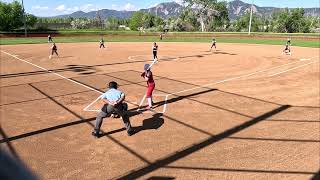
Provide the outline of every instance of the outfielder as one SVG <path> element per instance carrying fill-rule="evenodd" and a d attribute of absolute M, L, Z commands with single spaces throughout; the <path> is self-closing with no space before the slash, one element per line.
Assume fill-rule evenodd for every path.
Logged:
<path fill-rule="evenodd" d="M 53 40 L 50 34 L 48 36 L 48 43 L 53 42 Z"/>

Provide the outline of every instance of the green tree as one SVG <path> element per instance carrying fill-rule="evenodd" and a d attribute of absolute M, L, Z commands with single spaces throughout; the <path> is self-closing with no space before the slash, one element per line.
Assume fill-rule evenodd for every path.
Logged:
<path fill-rule="evenodd" d="M 179 17 L 184 25 L 182 26 L 184 26 L 184 30 L 187 31 L 197 31 L 201 30 L 198 28 L 201 26 L 197 18 L 197 16 L 195 12 L 189 9 L 185 9 L 180 15 Z"/>
<path fill-rule="evenodd" d="M 228 15 L 228 11 L 226 2 L 217 2 L 215 6 L 215 10 L 217 11 L 214 17 L 213 15 L 212 17 L 209 21 L 209 25 L 208 30 L 210 31 L 221 30 L 219 31 L 226 30 L 230 24 L 230 21 Z"/>
<path fill-rule="evenodd" d="M 23 10 L 21 5 L 19 2 L 15 1 L 11 3 L 5 3 L 0 1 L 0 30 L 6 31 L 13 30 L 22 26 L 23 26 Z"/>
<path fill-rule="evenodd" d="M 150 28 L 154 27 L 155 23 L 154 24 L 155 16 L 149 13 L 144 13 L 146 14 L 143 14 L 142 20 L 142 24 L 143 28 L 147 29 Z"/>
<path fill-rule="evenodd" d="M 287 33 L 293 33 L 297 32 L 304 33 L 310 32 L 312 24 L 312 22 L 308 21 L 307 17 L 304 16 L 304 9 L 300 8 L 289 10 L 287 7 L 285 10 L 278 12 L 274 12 L 272 15 L 273 22 L 272 23 L 272 29 L 274 32 Z"/>
<path fill-rule="evenodd" d="M 37 17 L 31 14 L 27 14 L 26 17 L 26 25 L 31 28 L 32 27 L 35 25 L 35 22 L 36 24 L 38 20 Z"/>
<path fill-rule="evenodd" d="M 201 31 L 205 31 L 212 30 L 212 27 L 214 27 L 218 25 L 222 26 L 223 23 L 223 27 L 225 22 L 225 21 L 229 21 L 228 16 L 226 5 L 228 3 L 224 2 L 219 2 L 216 0 L 184 0 L 184 2 L 189 5 L 187 5 L 187 9 L 193 10 L 196 14 L 201 25 Z M 213 22 L 213 21 L 217 21 L 218 22 Z"/>
<path fill-rule="evenodd" d="M 144 14 L 141 12 L 135 12 L 130 19 L 129 26 L 131 30 L 137 31 L 139 29 L 137 28 L 143 27 L 143 21 L 142 21 Z"/>
<path fill-rule="evenodd" d="M 250 18 L 250 14 L 249 12 L 239 18 L 238 19 L 235 23 L 236 32 L 237 31 L 248 31 L 249 24 Z M 251 29 L 254 33 L 255 32 L 263 31 L 263 26 L 261 18 L 254 14 L 253 13 L 252 20 Z"/>
<path fill-rule="evenodd" d="M 107 17 L 106 24 L 106 28 L 109 30 L 118 30 L 120 23 L 119 24 L 119 19 L 113 17 L 109 17 L 108 19 Z"/>

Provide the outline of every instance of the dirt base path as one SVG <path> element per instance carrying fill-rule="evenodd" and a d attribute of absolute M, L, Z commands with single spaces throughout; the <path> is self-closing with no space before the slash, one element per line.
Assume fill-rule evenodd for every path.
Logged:
<path fill-rule="evenodd" d="M 49 59 L 49 44 L 9 46 L 1 46 L 1 73 L 0 104 L 1 122 L 0 147 L 21 159 L 42 179 L 215 179 L 309 179 L 319 173 L 320 145 L 319 49 L 293 47 L 291 56 L 281 55 L 283 46 L 236 44 L 218 44 L 218 51 L 208 52 L 210 44 L 198 43 L 159 43 L 159 62 L 152 67 L 156 83 L 154 98 L 156 105 L 155 112 L 136 112 L 146 90 L 146 84 L 140 76 L 144 64 L 152 60 L 151 43 L 107 43 L 107 49 L 99 49 L 97 43 L 58 44 L 60 58 Z M 128 137 L 120 119 L 105 119 L 102 129 L 106 134 L 97 140 L 91 136 L 96 113 L 82 110 L 99 96 L 99 91 L 106 91 L 107 82 L 116 80 L 126 95 L 129 106 L 132 124 L 138 131 L 135 135 Z M 89 90 L 90 86 L 98 91 Z M 22 60 L 32 63 L 28 64 Z"/>

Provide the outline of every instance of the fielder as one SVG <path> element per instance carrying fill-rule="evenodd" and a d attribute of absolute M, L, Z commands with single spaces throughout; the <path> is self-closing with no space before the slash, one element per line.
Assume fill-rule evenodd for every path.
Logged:
<path fill-rule="evenodd" d="M 119 85 L 115 82 L 113 81 L 109 83 L 109 90 L 102 95 L 101 98 L 104 104 L 96 119 L 96 122 L 92 135 L 98 138 L 102 135 L 100 129 L 104 118 L 108 117 L 113 113 L 120 115 L 125 125 L 126 131 L 127 129 L 127 134 L 130 136 L 134 134 L 134 131 L 129 120 L 129 115 L 127 114 L 128 106 L 125 102 L 124 104 L 125 96 L 125 94 L 121 91 L 117 89 Z"/>
<path fill-rule="evenodd" d="M 214 46 L 216 51 L 216 39 L 214 37 L 212 40 L 212 44 L 210 50 L 211 51 Z"/>
<path fill-rule="evenodd" d="M 153 47 L 152 45 L 153 57 L 153 61 L 158 61 L 157 53 L 158 49 L 158 46 L 155 41 Z"/>
<path fill-rule="evenodd" d="M 282 54 L 291 55 L 291 51 L 290 47 L 288 43 L 286 43 L 285 48 L 282 53 Z"/>
<path fill-rule="evenodd" d="M 48 36 L 48 43 L 52 43 L 53 41 L 53 40 L 50 34 Z"/>
<path fill-rule="evenodd" d="M 143 77 L 147 82 L 147 89 L 146 96 L 148 103 L 148 107 L 145 109 L 149 110 L 147 109 L 153 109 L 153 105 L 152 94 L 155 87 L 155 83 L 153 77 L 153 75 L 150 68 L 152 67 L 148 64 L 145 64 L 144 67 L 144 71 L 141 75 L 141 77 Z"/>
<path fill-rule="evenodd" d="M 105 48 L 103 36 L 100 41 L 100 48 L 103 48 L 101 47 Z"/>
<path fill-rule="evenodd" d="M 51 48 L 51 54 L 49 55 L 49 59 L 51 59 L 53 54 L 55 53 L 59 59 L 58 51 L 57 53 L 57 47 L 55 43 L 54 42 Z"/>
<path fill-rule="evenodd" d="M 287 43 L 290 47 L 291 45 L 291 38 L 289 36 L 287 39 Z"/>

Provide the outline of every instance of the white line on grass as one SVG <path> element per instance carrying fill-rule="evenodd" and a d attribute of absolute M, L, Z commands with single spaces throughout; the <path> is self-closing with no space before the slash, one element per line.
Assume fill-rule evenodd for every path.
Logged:
<path fill-rule="evenodd" d="M 281 72 L 270 75 L 268 76 L 271 77 L 276 76 L 290 71 L 303 67 L 311 64 L 319 62 L 320 61 L 312 61 L 312 62 L 301 65 L 293 68 L 287 69 L 289 70 L 281 71 Z"/>

